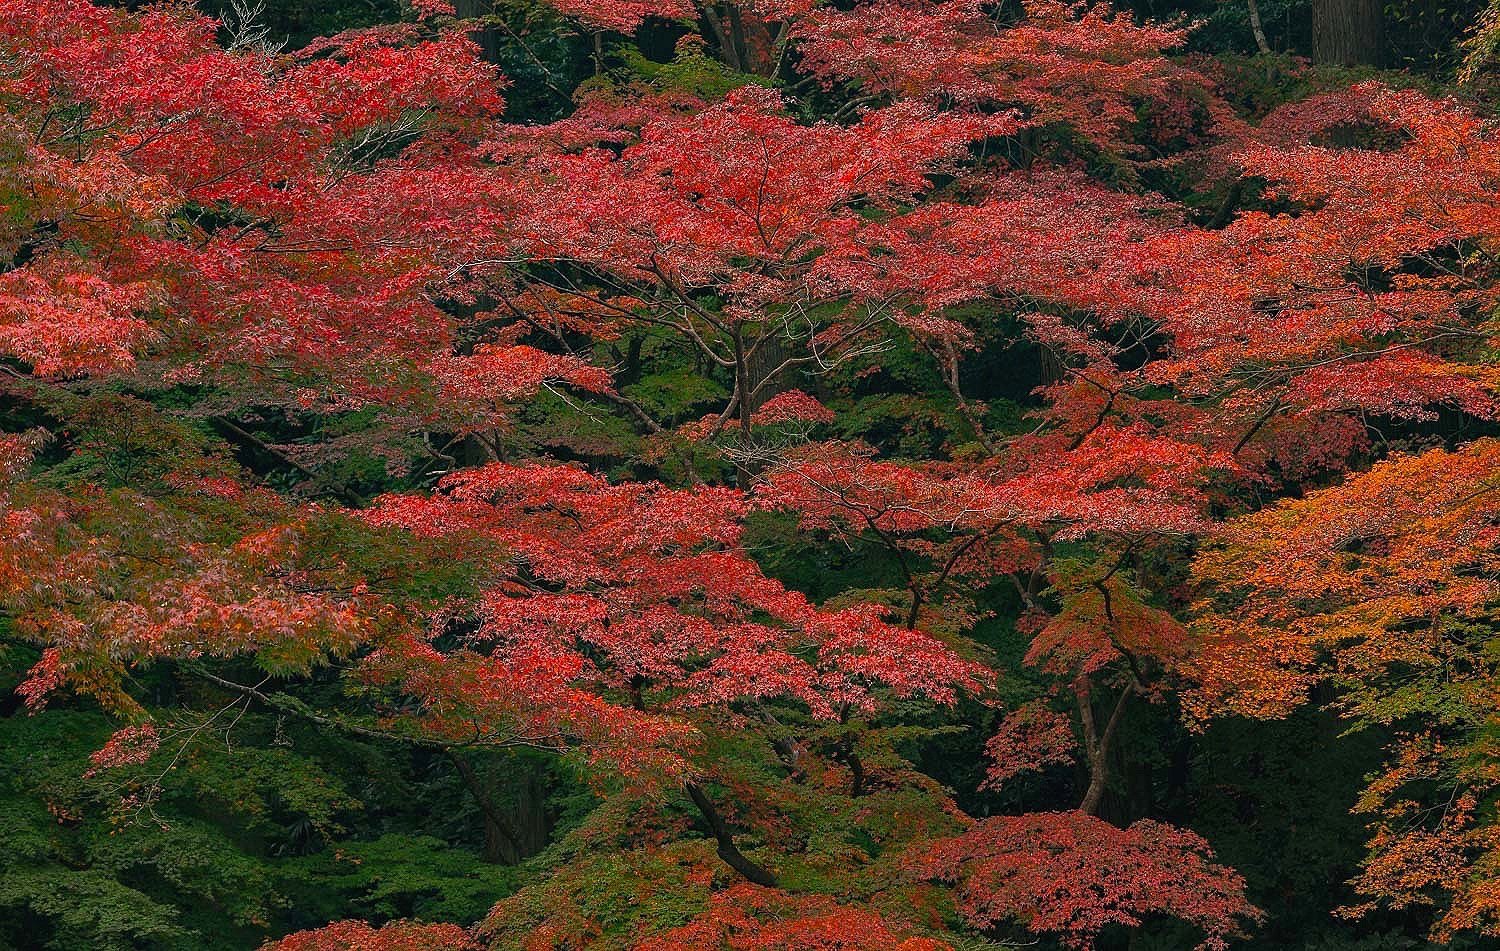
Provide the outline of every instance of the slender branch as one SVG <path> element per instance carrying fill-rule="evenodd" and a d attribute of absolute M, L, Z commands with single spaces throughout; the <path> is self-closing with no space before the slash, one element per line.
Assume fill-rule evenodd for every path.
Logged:
<path fill-rule="evenodd" d="M 212 417 L 212 421 L 227 433 L 234 440 L 251 446 L 270 455 L 307 476 L 328 492 L 342 499 L 345 503 L 357 508 L 365 505 L 365 500 L 357 493 L 345 486 L 330 479 L 287 455 L 282 451 L 244 429 L 228 418 L 220 415 Z"/>
<path fill-rule="evenodd" d="M 185 662 L 183 669 L 200 678 L 223 688 L 237 692 L 279 712 L 340 732 L 369 739 L 403 744 L 446 754 L 450 750 L 483 746 L 512 748 L 526 747 L 553 752 L 559 752 L 559 746 L 518 738 L 495 742 L 489 742 L 477 735 L 474 740 L 450 741 L 371 728 L 319 714 L 300 701 L 283 694 L 268 694 L 256 688 L 220 677 L 197 664 Z"/>

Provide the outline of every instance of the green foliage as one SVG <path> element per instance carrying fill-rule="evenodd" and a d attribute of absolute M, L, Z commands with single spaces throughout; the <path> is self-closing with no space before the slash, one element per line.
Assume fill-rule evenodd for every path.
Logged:
<path fill-rule="evenodd" d="M 1475 78 L 1500 55 L 1500 2 L 1491 1 L 1478 17 L 1462 45 L 1464 56 L 1459 78 L 1463 81 L 1471 81 Z"/>
<path fill-rule="evenodd" d="M 4 925 L 0 927 L 0 943 L 13 948 L 40 947 L 62 951 L 84 947 L 113 951 L 149 947 L 169 949 L 210 948 L 210 944 L 194 942 L 192 933 L 178 924 L 179 912 L 170 906 L 157 902 L 106 874 L 56 863 L 27 869 L 12 868 L 0 873 L 0 909 L 4 909 Z"/>
<path fill-rule="evenodd" d="M 700 871 L 712 858 L 705 842 L 676 843 L 665 847 L 619 851 L 578 848 L 587 835 L 574 842 L 565 839 L 543 856 L 537 866 L 550 872 L 540 884 L 534 885 L 499 903 L 482 927 L 496 950 L 521 948 L 524 942 L 543 933 L 565 946 L 564 942 L 584 940 L 601 951 L 623 951 L 644 936 L 680 926 L 706 908 L 710 881 Z"/>
<path fill-rule="evenodd" d="M 1369 734 L 1342 736 L 1342 725 L 1328 715 L 1303 712 L 1274 725 L 1235 719 L 1215 723 L 1193 745 L 1190 797 L 1194 826 L 1213 842 L 1222 859 L 1243 873 L 1251 885 L 1251 898 L 1271 915 L 1256 937 L 1257 947 L 1296 947 L 1302 939 L 1337 926 L 1328 915 L 1328 906 L 1355 900 L 1345 883 L 1361 857 L 1364 834 L 1361 821 L 1348 811 L 1367 772 L 1380 765 L 1380 738 Z M 1330 948 L 1340 946 L 1330 937 Z"/>
<path fill-rule="evenodd" d="M 207 949 L 229 939 L 250 947 L 282 900 L 275 892 L 271 870 L 241 849 L 226 831 L 196 817 L 173 815 L 169 820 L 145 807 L 131 816 L 116 812 L 120 794 L 108 781 L 85 779 L 89 750 L 102 744 L 112 728 L 102 715 L 54 711 L 43 717 L 0 718 L 0 767 L 7 780 L 0 790 L 0 846 L 10 858 L 0 873 L 0 944 L 68 949 L 77 947 Z"/>
<path fill-rule="evenodd" d="M 588 69 L 584 40 L 573 26 L 540 0 L 496 0 L 492 2 L 461 4 L 460 14 L 471 15 L 469 7 L 491 10 L 476 20 L 484 29 L 475 36 L 485 55 L 510 82 L 506 90 L 506 115 L 516 121 L 547 121 L 564 113 L 570 104 L 570 97 Z"/>
<path fill-rule="evenodd" d="M 638 403 L 655 417 L 674 422 L 686 422 L 703 414 L 707 406 L 723 400 L 728 394 L 725 385 L 691 367 L 680 367 L 661 372 L 644 375 L 639 381 L 622 388 L 622 393 Z"/>
<path fill-rule="evenodd" d="M 638 48 L 626 45 L 615 49 L 614 54 L 620 65 L 607 74 L 603 83 L 625 86 L 640 83 L 658 91 L 690 94 L 708 101 L 718 100 L 732 90 L 752 83 L 769 84 L 766 78 L 736 72 L 705 53 L 700 44 L 686 43 L 676 49 L 672 58 L 664 63 L 648 59 Z"/>
<path fill-rule="evenodd" d="M 821 602 L 841 594 L 856 590 L 868 595 L 878 591 L 890 592 L 893 596 L 908 597 L 900 585 L 900 565 L 886 548 L 873 546 L 850 549 L 822 544 L 799 528 L 796 517 L 786 513 L 756 512 L 746 521 L 744 543 L 767 572 Z"/>
<path fill-rule="evenodd" d="M 179 757 L 170 743 L 148 763 L 89 774 L 89 754 L 103 744 L 116 725 L 97 713 L 56 708 L 43 716 L 0 716 L 0 848 L 9 857 L 0 867 L 0 948 L 157 948 L 186 951 L 257 947 L 266 937 L 358 913 L 376 919 L 414 915 L 453 921 L 476 921 L 515 887 L 519 869 L 488 863 L 463 842 L 419 833 L 431 821 L 422 794 L 414 802 L 407 764 L 389 751 L 351 743 L 249 712 L 193 735 Z"/>
<path fill-rule="evenodd" d="M 134 486 L 151 492 L 162 492 L 166 475 L 186 470 L 199 474 L 226 474 L 235 470 L 232 462 L 210 454 L 207 434 L 168 416 L 151 403 L 132 395 L 107 393 L 82 398 L 64 393 L 51 393 L 40 404 L 68 418 L 68 431 L 53 445 L 53 457 L 63 452 L 66 456 L 46 470 L 45 483 L 63 486 L 82 480 L 108 487 Z"/>
<path fill-rule="evenodd" d="M 623 462 L 641 442 L 628 421 L 592 402 L 566 398 L 554 392 L 543 392 L 536 397 L 517 415 L 516 424 L 518 434 L 526 444 L 548 447 L 564 458 L 573 457 L 599 462 Z"/>
<path fill-rule="evenodd" d="M 387 919 L 411 917 L 468 924 L 481 919 L 495 902 L 514 890 L 518 869 L 485 862 L 477 854 L 434 837 L 392 832 L 371 840 L 349 840 L 316 854 L 291 860 L 281 871 L 288 888 L 304 898 L 296 908 L 297 917 L 313 922 L 348 917 Z"/>

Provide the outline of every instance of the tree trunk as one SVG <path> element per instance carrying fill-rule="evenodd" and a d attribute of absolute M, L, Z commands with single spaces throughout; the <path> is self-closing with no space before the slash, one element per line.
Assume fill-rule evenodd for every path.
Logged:
<path fill-rule="evenodd" d="M 529 768 L 509 792 L 513 801 L 509 808 L 501 807 L 492 784 L 483 779 L 461 752 L 449 750 L 446 754 L 479 807 L 483 817 L 485 837 L 484 856 L 486 861 L 497 864 L 515 865 L 544 849 L 550 837 L 551 825 L 545 809 L 546 790 L 535 768 Z"/>
<path fill-rule="evenodd" d="M 747 363 L 747 381 L 753 393 L 749 403 L 749 410 L 752 414 L 766 402 L 787 388 L 782 379 L 771 379 L 786 359 L 787 353 L 782 338 L 774 329 L 767 329 L 749 348 Z"/>
<path fill-rule="evenodd" d="M 1349 66 L 1363 65 L 1380 66 L 1383 41 L 1383 5 L 1380 0 L 1313 0 L 1313 60 L 1318 64 Z"/>
<path fill-rule="evenodd" d="M 765 887 L 777 887 L 778 881 L 772 873 L 751 860 L 738 849 L 728 828 L 714 804 L 697 784 L 689 782 L 685 785 L 685 789 L 714 835 L 717 845 L 716 852 L 723 861 L 750 882 Z"/>
<path fill-rule="evenodd" d="M 495 27 L 487 26 L 471 32 L 470 37 L 480 48 L 482 59 L 486 62 L 497 65 L 500 61 L 500 37 Z M 494 0 L 454 0 L 455 16 L 461 19 L 469 19 L 492 15 L 494 11 Z"/>
<path fill-rule="evenodd" d="M 1252 31 L 1257 47 L 1258 52 L 1262 54 L 1269 54 L 1271 50 L 1264 29 L 1257 0 L 1247 0 L 1250 23 Z"/>
<path fill-rule="evenodd" d="M 1130 698 L 1135 691 L 1134 684 L 1127 685 L 1119 695 L 1102 731 L 1098 727 L 1092 704 L 1092 684 L 1089 677 L 1082 676 L 1074 683 L 1084 741 L 1084 751 L 1089 777 L 1088 785 L 1078 809 L 1090 815 L 1099 815 L 1108 784 L 1111 749 Z"/>
<path fill-rule="evenodd" d="M 449 750 L 447 756 L 479 806 L 484 819 L 485 839 L 484 857 L 486 861 L 501 864 L 513 865 L 520 861 L 520 835 L 495 802 L 489 790 L 473 768 L 461 753 Z"/>
<path fill-rule="evenodd" d="M 852 735 L 846 734 L 839 743 L 834 754 L 835 760 L 843 762 L 851 771 L 850 798 L 858 798 L 863 794 L 865 783 L 865 773 L 862 761 L 855 749 Z M 851 710 L 850 705 L 845 703 L 840 710 L 839 723 L 847 726 Z"/>

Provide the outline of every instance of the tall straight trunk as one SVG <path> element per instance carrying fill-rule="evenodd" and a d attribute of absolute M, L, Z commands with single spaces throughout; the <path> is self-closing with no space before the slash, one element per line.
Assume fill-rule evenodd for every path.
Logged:
<path fill-rule="evenodd" d="M 500 62 L 500 38 L 497 30 L 492 27 L 483 27 L 470 33 L 470 38 L 479 46 L 482 58 L 487 62 L 494 64 Z M 494 11 L 494 0 L 454 0 L 455 15 L 462 20 L 492 15 Z"/>
<path fill-rule="evenodd" d="M 1381 0 L 1313 0 L 1312 8 L 1313 26 L 1313 60 L 1319 64 L 1350 66 L 1363 65 L 1380 66 L 1383 43 L 1383 5 Z"/>
<path fill-rule="evenodd" d="M 1247 0 L 1249 16 L 1252 33 L 1256 43 L 1258 52 L 1262 54 L 1269 54 L 1271 50 L 1264 29 L 1257 0 Z"/>
<path fill-rule="evenodd" d="M 754 394 L 750 400 L 748 408 L 752 414 L 766 402 L 787 388 L 784 379 L 769 379 L 787 358 L 787 351 L 782 339 L 774 329 L 767 328 L 750 344 L 747 359 L 747 382 Z"/>
<path fill-rule="evenodd" d="M 448 750 L 447 756 L 480 809 L 484 822 L 485 844 L 483 854 L 486 861 L 497 864 L 514 865 L 542 851 L 548 845 L 552 824 L 546 810 L 546 788 L 535 765 L 514 764 L 525 771 L 518 781 L 508 784 L 504 790 L 506 804 L 501 804 L 499 790 L 471 764 L 460 751 Z"/>

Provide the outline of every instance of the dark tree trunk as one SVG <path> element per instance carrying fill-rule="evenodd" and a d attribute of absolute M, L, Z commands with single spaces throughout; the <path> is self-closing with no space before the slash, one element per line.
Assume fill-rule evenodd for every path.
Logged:
<path fill-rule="evenodd" d="M 447 755 L 479 807 L 483 818 L 485 838 L 484 855 L 486 861 L 498 864 L 515 865 L 545 848 L 550 837 L 551 823 L 545 808 L 546 790 L 535 768 L 528 769 L 511 790 L 513 800 L 508 809 L 500 804 L 493 784 L 486 781 L 461 753 L 450 750 Z"/>
<path fill-rule="evenodd" d="M 684 788 L 700 812 L 715 838 L 717 845 L 716 853 L 723 861 L 750 882 L 765 887 L 778 887 L 777 879 L 771 872 L 759 865 L 740 852 L 725 822 L 715 806 L 701 787 L 694 783 L 687 783 Z"/>
<path fill-rule="evenodd" d="M 1247 0 L 1251 28 L 1257 47 L 1258 53 L 1267 54 L 1271 51 L 1264 29 L 1257 0 Z"/>
<path fill-rule="evenodd" d="M 470 33 L 470 37 L 480 48 L 482 57 L 487 63 L 496 64 L 500 62 L 500 38 L 497 30 L 492 27 L 484 27 Z M 455 0 L 454 5 L 455 13 L 458 18 L 466 19 L 492 15 L 494 11 L 494 0 Z"/>
<path fill-rule="evenodd" d="M 1313 0 L 1313 60 L 1319 64 L 1348 66 L 1365 65 L 1380 66 L 1383 41 L 1383 5 L 1381 0 Z"/>
<path fill-rule="evenodd" d="M 1084 753 L 1089 776 L 1087 789 L 1079 806 L 1080 811 L 1096 816 L 1100 814 L 1109 780 L 1112 748 L 1129 701 L 1135 690 L 1134 683 L 1125 687 L 1116 700 L 1113 709 L 1101 730 L 1095 716 L 1092 704 L 1092 682 L 1084 675 L 1074 684 L 1084 739 Z"/>
<path fill-rule="evenodd" d="M 773 330 L 769 330 L 751 346 L 747 361 L 747 381 L 754 392 L 749 402 L 749 409 L 752 414 L 771 398 L 788 388 L 782 378 L 772 379 L 788 356 L 782 338 Z"/>

